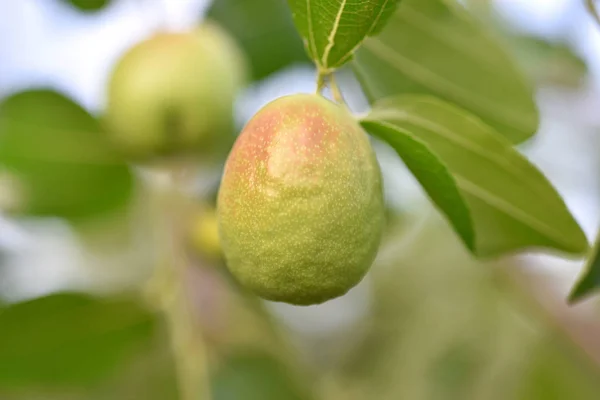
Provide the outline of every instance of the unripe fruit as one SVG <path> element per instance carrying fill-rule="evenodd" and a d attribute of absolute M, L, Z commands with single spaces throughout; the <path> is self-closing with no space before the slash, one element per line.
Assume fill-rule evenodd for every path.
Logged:
<path fill-rule="evenodd" d="M 222 253 L 218 231 L 218 224 L 216 210 L 206 205 L 204 205 L 191 219 L 190 223 L 189 234 L 190 243 L 194 250 L 203 256 L 216 261 L 222 257 Z"/>
<path fill-rule="evenodd" d="M 346 110 L 318 95 L 294 95 L 281 98 L 269 104 L 256 114 L 243 130 L 228 158 L 218 197 L 218 217 L 221 242 L 229 269 L 240 282 L 265 299 L 301 305 L 317 304 L 344 294 L 362 279 L 372 263 L 379 245 L 384 221 L 384 210 L 381 172 L 368 138 L 359 125 Z"/>
<path fill-rule="evenodd" d="M 96 12 L 100 11 L 111 4 L 113 0 L 67 0 L 68 3 L 79 10 L 85 12 Z"/>
<path fill-rule="evenodd" d="M 245 63 L 242 55 L 226 33 L 212 23 L 206 23 L 194 32 L 167 32 L 159 33 L 134 47 L 118 62 L 110 79 L 107 96 L 107 108 L 104 120 L 108 133 L 118 147 L 126 154 L 135 158 L 145 158 L 178 154 L 185 152 L 197 152 L 208 155 L 218 150 L 225 151 L 233 141 L 232 130 L 234 96 L 243 84 Z"/>

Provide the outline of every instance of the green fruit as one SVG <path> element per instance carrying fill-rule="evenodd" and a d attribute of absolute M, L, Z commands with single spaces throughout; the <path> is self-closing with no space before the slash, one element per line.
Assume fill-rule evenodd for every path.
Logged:
<path fill-rule="evenodd" d="M 317 304 L 344 294 L 362 279 L 372 263 L 379 245 L 384 221 L 384 209 L 381 172 L 367 135 L 345 109 L 317 95 L 294 95 L 281 98 L 269 104 L 256 114 L 241 133 L 227 161 L 218 198 L 218 219 L 222 246 L 229 269 L 239 281 L 265 299 L 301 305 Z"/>
<path fill-rule="evenodd" d="M 222 254 L 218 230 L 218 223 L 215 209 L 205 205 L 194 214 L 190 221 L 189 238 L 192 246 L 197 252 L 210 259 L 217 260 L 221 258 Z"/>
<path fill-rule="evenodd" d="M 108 6 L 113 0 L 66 0 L 67 3 L 81 11 L 86 12 L 97 12 Z"/>
<path fill-rule="evenodd" d="M 193 152 L 208 155 L 221 150 L 223 154 L 233 141 L 232 131 L 234 98 L 244 81 L 244 61 L 242 55 L 226 33 L 212 23 L 207 23 L 192 32 L 162 32 L 135 46 L 119 61 L 112 74 L 108 88 L 105 124 L 111 138 L 123 152 L 135 158 L 147 158 Z"/>

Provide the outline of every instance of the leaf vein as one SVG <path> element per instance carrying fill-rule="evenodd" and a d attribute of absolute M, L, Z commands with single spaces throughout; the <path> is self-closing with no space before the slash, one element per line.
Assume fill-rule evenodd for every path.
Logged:
<path fill-rule="evenodd" d="M 482 146 L 479 146 L 470 141 L 465 139 L 460 135 L 453 131 L 439 124 L 432 122 L 420 117 L 396 110 L 390 110 L 386 111 L 377 111 L 372 114 L 382 118 L 394 119 L 400 121 L 405 121 L 411 123 L 435 133 L 465 148 L 499 166 L 508 170 L 514 177 L 519 177 L 520 173 L 518 169 L 501 157 L 497 157 Z M 385 123 L 391 125 L 393 124 Z"/>
<path fill-rule="evenodd" d="M 494 68 L 498 66 L 493 59 L 486 57 L 491 53 L 487 52 L 482 53 L 472 50 L 474 47 L 461 45 L 462 40 L 455 29 L 443 29 L 429 16 L 407 4 L 403 9 L 403 14 L 396 14 L 395 16 L 401 24 L 410 24 L 412 27 L 430 35 L 432 37 L 460 52 L 468 56 L 470 60 L 483 66 L 490 72 L 497 72 Z"/>
<path fill-rule="evenodd" d="M 317 49 L 315 35 L 314 37 L 313 24 L 311 6 L 311 0 L 306 0 L 307 10 L 308 35 L 309 37 L 309 48 L 313 47 L 311 52 L 315 57 L 317 54 Z"/>
<path fill-rule="evenodd" d="M 565 243 L 565 237 L 561 232 L 554 229 L 549 225 L 532 216 L 526 212 L 514 206 L 510 203 L 504 200 L 498 196 L 484 189 L 475 183 L 457 173 L 453 174 L 458 185 L 462 190 L 496 208 L 515 220 L 532 227 L 557 243 Z"/>
<path fill-rule="evenodd" d="M 564 242 L 564 236 L 559 232 L 555 231 L 552 227 L 533 217 L 494 194 L 482 188 L 481 186 L 456 172 L 451 170 L 451 173 L 459 187 L 464 191 L 476 197 L 503 212 L 510 217 L 520 222 L 533 227 L 550 238 L 558 243 Z M 392 123 L 373 118 L 367 119 L 394 130 L 400 129 Z M 372 115 L 374 116 L 378 115 L 381 116 L 386 113 L 378 112 Z M 405 119 L 408 120 L 409 115 L 405 115 Z M 403 113 L 394 113 L 397 114 L 405 114 Z M 388 113 L 393 115 L 393 112 Z"/>
<path fill-rule="evenodd" d="M 351 49 L 344 55 L 340 59 L 338 63 L 340 65 L 344 64 L 356 51 L 365 41 L 370 34 L 379 22 L 386 8 L 390 1 L 396 1 L 394 0 L 385 0 L 383 3 L 381 8 L 377 16 L 369 28 L 365 37 L 361 40 Z"/>
<path fill-rule="evenodd" d="M 366 42 L 364 47 L 379 58 L 407 75 L 424 86 L 437 91 L 441 93 L 445 93 L 448 97 L 460 100 L 474 109 L 476 109 L 499 121 L 505 120 L 509 125 L 518 126 L 524 129 L 529 126 L 528 122 L 528 118 L 522 115 L 518 115 L 503 108 L 501 104 L 496 104 L 475 92 L 466 90 L 414 61 L 402 55 L 389 46 L 378 40 L 370 40 Z"/>
<path fill-rule="evenodd" d="M 342 17 L 345 7 L 347 3 L 347 0 L 342 0 L 331 31 L 328 37 L 328 43 L 324 51 L 323 55 L 321 59 L 322 66 L 327 70 L 328 59 L 331 51 L 335 44 L 335 37 L 339 28 Z"/>

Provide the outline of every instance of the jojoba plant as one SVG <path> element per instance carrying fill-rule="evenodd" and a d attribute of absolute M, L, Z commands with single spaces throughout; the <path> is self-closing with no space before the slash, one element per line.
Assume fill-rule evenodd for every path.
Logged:
<path fill-rule="evenodd" d="M 316 304 L 343 295 L 363 278 L 375 257 L 382 232 L 384 211 L 381 173 L 367 135 L 346 109 L 318 95 L 292 95 L 273 101 L 256 114 L 241 133 L 227 161 L 218 198 L 218 216 L 223 249 L 231 272 L 245 285 L 266 299 L 301 305 Z"/>
<path fill-rule="evenodd" d="M 155 263 L 151 279 L 138 283 L 143 296 L 123 296 L 123 301 L 107 302 L 71 294 L 46 297 L 19 305 L 0 304 L 0 379 L 0 394 L 46 395 L 36 389 L 75 389 L 67 394 L 95 399 L 100 394 L 79 392 L 85 387 L 100 387 L 103 398 L 121 398 L 202 400 L 230 398 L 272 400 L 414 398 L 414 393 L 429 393 L 405 382 L 430 381 L 413 373 L 436 370 L 448 354 L 471 355 L 470 339 L 490 329 L 470 330 L 466 342 L 462 325 L 438 331 L 460 333 L 459 342 L 448 336 L 432 349 L 417 367 L 394 369 L 386 347 L 405 350 L 414 343 L 398 342 L 422 333 L 398 335 L 388 322 L 374 329 L 401 302 L 409 301 L 401 285 L 409 273 L 393 274 L 391 268 L 412 268 L 412 262 L 391 263 L 374 281 L 384 276 L 392 285 L 374 285 L 372 324 L 362 324 L 360 347 L 338 359 L 313 373 L 318 397 L 278 389 L 279 361 L 297 362 L 270 313 L 252 293 L 264 299 L 303 306 L 319 304 L 347 293 L 364 278 L 374 261 L 384 234 L 388 245 L 385 258 L 406 257 L 405 250 L 423 238 L 423 224 L 405 227 L 385 218 L 382 173 L 368 134 L 376 137 L 396 153 L 465 247 L 463 253 L 425 242 L 413 254 L 440 253 L 410 271 L 417 274 L 434 262 L 453 264 L 470 261 L 464 251 L 480 259 L 542 249 L 582 256 L 588 251 L 587 238 L 550 181 L 514 146 L 530 139 L 538 130 L 539 116 L 533 91 L 505 50 L 469 12 L 463 0 L 286 0 L 234 0 L 218 0 L 208 14 L 220 23 L 204 22 L 196 29 L 177 32 L 166 14 L 164 26 L 122 55 L 109 76 L 105 107 L 99 120 L 69 97 L 46 88 L 13 94 L 0 101 L 0 208 L 14 216 L 63 218 L 80 237 L 91 231 L 140 245 L 122 257 L 131 269 L 130 257 L 149 256 Z M 250 58 L 257 87 L 244 100 L 261 91 L 264 74 L 303 59 L 294 52 L 302 42 L 314 65 L 316 92 L 276 98 L 251 118 L 234 143 L 234 102 L 246 79 L 246 57 Z M 496 307 L 467 307 L 472 296 L 462 296 L 466 285 L 435 293 L 468 275 L 429 286 L 433 271 L 410 288 L 416 304 L 433 293 L 439 297 L 411 310 L 409 321 L 422 310 L 425 329 L 451 322 L 460 324 L 472 318 L 445 318 L 450 311 L 481 314 L 497 328 Z M 143 377 L 134 375 L 124 360 L 146 348 L 136 341 L 163 338 L 161 324 L 167 324 L 174 363 L 159 348 L 132 363 L 143 368 Z M 574 301 L 600 288 L 600 246 L 572 297 Z M 142 218 L 154 228 L 151 235 L 145 223 L 130 231 L 130 222 L 111 224 L 139 205 Z M 63 0 L 83 11 L 100 12 L 111 0 Z M 360 117 L 351 113 L 342 96 L 365 95 L 367 109 Z M 234 357 L 244 347 L 267 347 L 276 364 L 257 356 Z M 346 65 L 359 84 L 337 87 L 338 70 Z M 165 367 L 176 370 L 178 388 L 165 393 L 152 385 L 173 379 Z M 469 388 L 452 385 L 457 393 L 483 393 L 480 381 L 468 379 Z M 116 360 L 135 385 L 130 387 L 114 377 Z M 346 390 L 363 369 L 376 379 Z M 478 278 L 472 284 L 479 292 L 501 280 Z M 408 389 L 407 395 L 374 391 L 379 386 Z M 409 371 L 400 384 L 386 385 L 395 372 Z M 178 1 L 158 0 L 138 4 L 170 3 L 161 11 L 168 15 Z M 103 379 L 116 383 L 124 392 L 109 394 Z M 498 294 L 509 290 L 485 290 L 485 305 Z M 253 392 L 247 382 L 262 380 L 264 388 Z M 443 297 L 452 292 L 460 292 L 462 304 Z M 526 336 L 519 351 L 533 343 L 533 336 Z M 384 329 L 395 341 L 379 340 Z M 228 362 L 243 374 L 228 372 Z M 363 358 L 377 341 L 376 351 Z M 328 87 L 334 100 L 323 96 Z M 363 363 L 367 368 L 345 368 Z M 224 167 L 219 177 L 214 166 Z"/>
<path fill-rule="evenodd" d="M 128 156 L 141 159 L 185 153 L 197 153 L 204 157 L 212 157 L 216 154 L 221 154 L 233 143 L 232 110 L 234 97 L 245 81 L 245 63 L 242 53 L 224 31 L 213 23 L 205 23 L 197 29 L 187 32 L 160 32 L 130 49 L 117 64 L 111 76 L 108 88 L 106 114 L 104 119 L 107 132 L 115 144 Z"/>

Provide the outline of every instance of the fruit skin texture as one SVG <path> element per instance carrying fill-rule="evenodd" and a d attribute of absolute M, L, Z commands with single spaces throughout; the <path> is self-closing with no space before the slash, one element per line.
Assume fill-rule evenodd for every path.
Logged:
<path fill-rule="evenodd" d="M 112 73 L 107 91 L 107 106 L 104 121 L 107 132 L 117 147 L 132 158 L 142 159 L 191 152 L 209 156 L 220 151 L 223 155 L 233 142 L 233 104 L 236 93 L 242 87 L 245 80 L 245 61 L 241 52 L 233 41 L 216 24 L 207 22 L 195 30 L 188 32 L 160 32 L 133 47 L 120 59 Z"/>
<path fill-rule="evenodd" d="M 373 261 L 379 245 L 384 221 L 384 208 L 381 172 L 367 135 L 346 110 L 318 95 L 294 95 L 281 98 L 269 104 L 256 114 L 243 130 L 227 160 L 218 198 L 218 222 L 223 249 L 229 269 L 240 282 L 265 299 L 301 305 L 318 304 L 344 294 L 363 278 Z"/>

